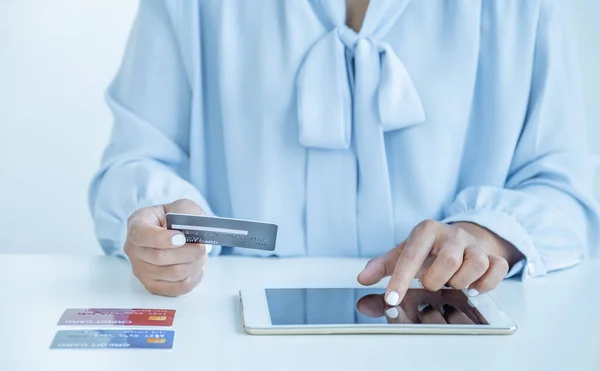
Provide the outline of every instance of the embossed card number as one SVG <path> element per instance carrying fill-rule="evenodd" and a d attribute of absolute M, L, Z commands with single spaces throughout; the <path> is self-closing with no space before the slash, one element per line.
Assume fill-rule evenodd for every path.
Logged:
<path fill-rule="evenodd" d="M 274 224 L 269 223 L 228 218 L 170 213 L 167 216 L 167 228 L 181 231 L 186 237 L 187 243 L 199 243 L 223 246 L 246 248 L 273 251 L 275 251 L 278 226 Z"/>

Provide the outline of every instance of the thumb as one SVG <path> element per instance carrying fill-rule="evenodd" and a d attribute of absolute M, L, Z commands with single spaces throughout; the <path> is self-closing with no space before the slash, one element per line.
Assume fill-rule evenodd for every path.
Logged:
<path fill-rule="evenodd" d="M 363 285 L 369 286 L 378 283 L 385 277 L 392 275 L 396 262 L 406 242 L 403 242 L 402 244 L 388 251 L 388 252 L 381 256 L 371 259 L 357 277 L 358 282 Z"/>
<path fill-rule="evenodd" d="M 164 205 L 165 214 L 168 213 L 186 214 L 191 215 L 197 215 L 202 216 L 206 214 L 202 208 L 198 204 L 191 200 L 187 199 L 181 199 L 172 203 Z M 213 246 L 209 244 L 204 244 L 207 255 L 212 250 Z M 166 224 L 166 214 L 163 223 Z"/>
<path fill-rule="evenodd" d="M 172 203 L 164 205 L 165 213 L 175 213 L 197 215 L 205 215 L 205 213 L 199 205 L 193 201 L 188 199 L 181 199 Z"/>

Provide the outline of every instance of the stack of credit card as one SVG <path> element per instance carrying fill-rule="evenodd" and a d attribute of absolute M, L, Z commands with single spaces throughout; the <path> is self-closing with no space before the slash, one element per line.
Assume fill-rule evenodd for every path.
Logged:
<path fill-rule="evenodd" d="M 174 331 L 159 329 L 134 329 L 130 327 L 172 327 L 176 310 L 162 309 L 125 309 L 89 308 L 87 309 L 66 309 L 58 323 L 59 326 L 65 326 L 82 327 L 82 329 L 60 330 L 56 333 L 51 345 L 51 349 L 173 349 Z M 126 327 L 126 329 L 99 329 L 93 327 Z"/>
<path fill-rule="evenodd" d="M 219 217 L 170 213 L 166 214 L 167 229 L 178 230 L 184 234 L 188 243 L 197 243 L 230 247 L 237 247 L 271 251 L 275 251 L 278 227 L 276 224 Z"/>

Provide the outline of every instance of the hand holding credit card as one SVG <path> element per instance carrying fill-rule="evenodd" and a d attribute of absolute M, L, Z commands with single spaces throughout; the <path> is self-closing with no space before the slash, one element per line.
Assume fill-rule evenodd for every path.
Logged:
<path fill-rule="evenodd" d="M 128 219 L 126 240 L 123 249 L 130 261 L 133 273 L 147 290 L 153 294 L 174 297 L 188 293 L 198 285 L 203 275 L 203 267 L 208 259 L 208 253 L 213 245 L 275 251 L 277 226 L 273 224 L 207 216 L 200 206 L 192 200 L 181 199 L 168 204 L 151 206 L 136 210 Z"/>
<path fill-rule="evenodd" d="M 202 208 L 193 201 L 188 199 L 181 199 L 169 204 L 151 206 L 139 209 L 130 215 L 127 222 L 127 235 L 123 249 L 131 264 L 132 273 L 148 291 L 154 294 L 173 297 L 188 293 L 198 285 L 203 275 L 203 267 L 209 259 L 207 255 L 211 245 L 187 244 L 183 232 L 166 229 L 166 213 L 175 213 L 204 215 Z"/>
<path fill-rule="evenodd" d="M 167 225 L 167 229 L 176 230 L 180 231 L 185 235 L 187 243 L 195 243 L 224 246 L 246 248 L 270 251 L 275 251 L 278 226 L 270 223 L 261 222 L 219 217 L 194 215 L 173 213 L 167 213 L 166 217 Z"/>

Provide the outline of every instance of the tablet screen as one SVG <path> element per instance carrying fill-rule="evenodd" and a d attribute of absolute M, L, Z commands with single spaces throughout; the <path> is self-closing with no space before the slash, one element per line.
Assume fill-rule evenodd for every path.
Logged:
<path fill-rule="evenodd" d="M 430 292 L 424 289 L 409 289 L 403 301 L 396 307 L 388 307 L 384 300 L 385 289 L 362 288 L 354 289 L 266 289 L 266 296 L 272 325 L 337 325 L 360 324 L 438 324 L 447 325 L 466 324 L 489 325 L 478 310 L 470 305 L 468 298 L 462 291 L 444 289 L 437 292 Z"/>

